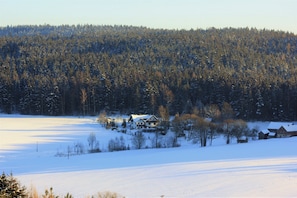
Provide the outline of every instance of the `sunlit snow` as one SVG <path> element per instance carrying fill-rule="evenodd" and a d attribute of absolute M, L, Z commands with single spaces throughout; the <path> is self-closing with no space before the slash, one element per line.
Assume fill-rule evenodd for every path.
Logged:
<path fill-rule="evenodd" d="M 23 185 L 36 187 L 40 194 L 46 189 L 53 187 L 55 193 L 61 197 L 69 192 L 75 197 L 85 197 L 93 195 L 99 192 L 107 191 L 116 192 L 127 197 L 236 197 L 240 196 L 257 197 L 297 197 L 296 187 L 297 181 L 297 137 L 290 138 L 249 141 L 245 144 L 236 144 L 234 140 L 231 145 L 225 145 L 224 140 L 220 138 L 215 139 L 212 146 L 203 148 L 180 139 L 181 147 L 175 148 L 134 150 L 115 152 L 105 152 L 94 154 L 87 154 L 56 157 L 57 152 L 67 153 L 67 148 L 78 142 L 84 143 L 87 150 L 87 139 L 89 134 L 94 132 L 100 145 L 100 150 L 107 151 L 108 141 L 112 138 L 123 136 L 128 145 L 132 136 L 102 128 L 96 121 L 95 117 L 80 118 L 76 117 L 55 117 L 7 115 L 0 115 L 0 171 L 7 173 L 12 172 Z M 255 122 L 248 126 L 258 126 L 259 130 L 267 127 L 268 123 Z"/>

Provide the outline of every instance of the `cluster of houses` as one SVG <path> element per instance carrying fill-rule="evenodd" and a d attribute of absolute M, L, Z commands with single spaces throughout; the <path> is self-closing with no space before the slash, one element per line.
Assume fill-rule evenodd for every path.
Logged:
<path fill-rule="evenodd" d="M 267 129 L 261 130 L 258 134 L 259 139 L 277 138 L 288 137 L 297 136 L 297 124 L 286 122 L 272 122 L 268 125 Z"/>
<path fill-rule="evenodd" d="M 267 128 L 268 129 L 261 130 L 258 134 L 258 138 L 261 139 L 277 138 L 288 137 L 297 136 L 297 124 L 295 124 L 291 122 L 270 122 L 270 123 Z M 156 130 L 160 125 L 161 121 L 162 120 L 154 115 L 141 115 L 133 114 L 129 116 L 128 123 L 130 127 L 130 128 L 135 129 L 152 130 Z"/>

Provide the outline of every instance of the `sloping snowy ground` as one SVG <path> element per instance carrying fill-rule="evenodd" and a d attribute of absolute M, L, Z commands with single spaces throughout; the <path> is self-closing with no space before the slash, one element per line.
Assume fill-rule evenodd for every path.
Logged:
<path fill-rule="evenodd" d="M 211 147 L 201 148 L 197 145 L 191 145 L 181 141 L 182 146 L 178 148 L 164 149 L 150 149 L 123 151 L 119 152 L 78 155 L 67 157 L 55 157 L 56 152 L 66 152 L 67 146 L 77 142 L 87 143 L 87 138 L 91 131 L 95 133 L 102 149 L 107 146 L 109 139 L 123 135 L 128 144 L 130 136 L 101 128 L 95 121 L 94 117 L 83 118 L 67 117 L 55 117 L 14 116 L 0 115 L 0 171 L 11 172 L 19 179 L 21 183 L 29 188 L 32 184 L 41 193 L 53 186 L 55 194 L 62 196 L 70 192 L 73 196 L 78 198 L 96 194 L 97 192 L 108 191 L 116 192 L 127 197 L 179 197 L 236 197 L 240 196 L 257 197 L 297 197 L 296 187 L 297 183 L 297 138 L 274 139 L 259 141 L 251 141 L 246 144 L 237 144 L 225 145 L 222 139 L 216 139 Z M 260 130 L 269 123 L 250 123 L 251 128 L 258 125 Z"/>

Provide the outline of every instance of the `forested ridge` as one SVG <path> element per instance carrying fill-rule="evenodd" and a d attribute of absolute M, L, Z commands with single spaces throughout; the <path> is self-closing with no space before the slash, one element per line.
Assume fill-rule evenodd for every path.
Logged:
<path fill-rule="evenodd" d="M 0 110 L 5 113 L 13 113 L 47 115 L 97 115 L 101 110 L 112 111 L 119 111 L 123 113 L 156 113 L 160 105 L 167 107 L 172 115 L 176 113 L 189 113 L 193 108 L 202 109 L 207 106 L 215 104 L 222 108 L 223 103 L 229 103 L 233 109 L 237 118 L 248 120 L 297 120 L 297 36 L 291 33 L 279 31 L 244 28 L 237 29 L 231 28 L 219 29 L 175 30 L 153 29 L 142 27 L 118 26 L 95 26 L 89 25 L 67 26 L 44 26 L 10 26 L 0 28 Z"/>

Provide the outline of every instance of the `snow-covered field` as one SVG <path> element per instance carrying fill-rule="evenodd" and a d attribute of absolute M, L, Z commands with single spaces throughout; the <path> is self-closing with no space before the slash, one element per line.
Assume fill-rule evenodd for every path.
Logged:
<path fill-rule="evenodd" d="M 127 197 L 237 197 L 241 196 L 252 197 L 297 197 L 296 187 L 297 183 L 297 138 L 274 139 L 258 141 L 250 141 L 246 144 L 237 144 L 225 145 L 222 139 L 216 139 L 212 146 L 201 148 L 197 145 L 192 145 L 181 140 L 181 148 L 130 150 L 117 152 L 106 152 L 90 154 L 56 157 L 56 153 L 67 153 L 67 149 L 77 142 L 82 142 L 87 148 L 87 139 L 90 133 L 94 132 L 102 150 L 106 149 L 109 140 L 122 135 L 128 144 L 131 136 L 102 128 L 95 120 L 95 117 L 78 118 L 74 117 L 52 117 L 34 116 L 0 115 L 0 171 L 7 173 L 12 172 L 17 179 L 29 189 L 31 185 L 36 187 L 40 194 L 52 186 L 55 194 L 62 196 L 69 192 L 76 198 L 84 197 L 106 191 L 116 192 Z M 260 129 L 265 128 L 268 123 L 249 123 L 254 126 L 258 125 Z"/>

